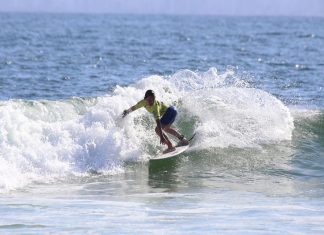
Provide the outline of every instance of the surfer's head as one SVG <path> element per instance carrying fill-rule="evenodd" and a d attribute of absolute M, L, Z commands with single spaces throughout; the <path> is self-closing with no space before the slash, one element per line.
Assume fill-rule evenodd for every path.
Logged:
<path fill-rule="evenodd" d="M 147 90 L 145 93 L 144 99 L 146 100 L 149 106 L 152 106 L 154 102 L 155 98 L 155 94 L 153 90 Z"/>

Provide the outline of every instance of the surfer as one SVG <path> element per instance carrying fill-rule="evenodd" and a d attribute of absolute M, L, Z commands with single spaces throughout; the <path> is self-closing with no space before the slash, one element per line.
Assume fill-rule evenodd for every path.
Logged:
<path fill-rule="evenodd" d="M 182 146 L 189 144 L 188 140 L 181 134 L 178 131 L 171 127 L 172 123 L 174 122 L 177 115 L 177 109 L 173 106 L 167 106 L 165 103 L 157 101 L 155 98 L 155 94 L 153 90 L 147 90 L 145 94 L 144 99 L 140 101 L 135 105 L 126 110 L 123 111 L 122 116 L 123 118 L 131 112 L 143 107 L 149 112 L 153 114 L 156 121 L 157 127 L 156 125 L 155 131 L 160 138 L 160 144 L 165 144 L 169 147 L 162 153 L 167 153 L 175 150 L 175 148 L 172 144 L 170 140 L 168 139 L 167 135 L 162 132 L 164 131 L 178 138 L 180 141 L 178 145 Z"/>

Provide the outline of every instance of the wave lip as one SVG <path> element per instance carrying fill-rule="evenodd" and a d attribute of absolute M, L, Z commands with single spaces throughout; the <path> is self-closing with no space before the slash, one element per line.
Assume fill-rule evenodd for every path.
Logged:
<path fill-rule="evenodd" d="M 242 148 L 247 147 L 256 147 L 265 144 L 275 143 L 279 141 L 287 140 L 291 140 L 292 134 L 294 127 L 293 119 L 288 108 L 279 100 L 267 92 L 257 89 L 249 87 L 249 84 L 237 77 L 233 70 L 229 70 L 220 75 L 215 68 L 212 68 L 205 73 L 196 73 L 189 71 L 178 72 L 171 80 L 175 80 L 175 84 L 183 91 L 183 108 L 198 120 L 196 130 L 198 134 L 200 148 L 225 147 L 233 146 Z"/>

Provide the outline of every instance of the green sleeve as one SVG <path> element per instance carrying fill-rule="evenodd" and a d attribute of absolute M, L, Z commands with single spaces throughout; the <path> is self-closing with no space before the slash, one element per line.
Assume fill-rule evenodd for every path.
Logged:
<path fill-rule="evenodd" d="M 145 106 L 145 102 L 146 102 L 144 99 L 140 101 L 135 105 L 133 106 L 134 108 L 134 110 L 136 110 Z"/>

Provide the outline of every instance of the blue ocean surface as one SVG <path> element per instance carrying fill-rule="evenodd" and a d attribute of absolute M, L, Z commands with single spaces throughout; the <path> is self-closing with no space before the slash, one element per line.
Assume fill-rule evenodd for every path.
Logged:
<path fill-rule="evenodd" d="M 0 234 L 239 234 L 324 234 L 324 18 L 296 17 L 247 17 L 201 16 L 80 14 L 48 14 L 0 13 Z M 123 119 L 120 113 L 142 99 L 147 89 L 153 89 L 158 100 L 177 107 L 179 113 L 174 126 L 187 137 L 197 133 L 189 150 L 173 159 L 149 160 L 164 149 L 154 131 L 155 119 L 143 109 L 132 113 Z"/>

